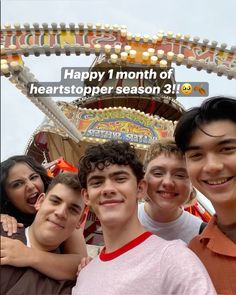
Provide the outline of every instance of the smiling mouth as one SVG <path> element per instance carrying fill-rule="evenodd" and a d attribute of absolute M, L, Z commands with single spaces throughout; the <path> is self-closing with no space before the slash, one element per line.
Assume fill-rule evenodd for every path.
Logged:
<path fill-rule="evenodd" d="M 46 220 L 55 226 L 59 228 L 64 229 L 64 226 L 60 225 L 60 224 L 51 220 Z"/>
<path fill-rule="evenodd" d="M 173 198 L 177 196 L 178 194 L 174 192 L 168 192 L 162 191 L 158 191 L 158 193 L 162 196 L 160 197 L 167 198 Z"/>
<path fill-rule="evenodd" d="M 123 203 L 123 200 L 107 200 L 99 203 L 101 204 L 99 205 L 105 206 L 114 205 L 118 204 Z"/>
<path fill-rule="evenodd" d="M 228 182 L 229 181 L 234 177 L 227 177 L 229 178 L 224 178 L 212 180 L 203 180 L 203 182 L 209 185 L 221 185 Z"/>

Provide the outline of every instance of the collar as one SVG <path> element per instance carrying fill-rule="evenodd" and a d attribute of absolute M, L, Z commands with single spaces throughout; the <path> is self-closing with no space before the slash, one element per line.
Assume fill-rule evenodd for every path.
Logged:
<path fill-rule="evenodd" d="M 227 256 L 236 257 L 236 244 L 231 240 L 221 231 L 217 225 L 217 217 L 215 214 L 211 219 L 208 224 L 204 230 L 199 236 L 200 242 L 202 243 L 206 243 L 206 247 L 210 249 L 211 251 L 216 253 L 219 254 Z"/>
<path fill-rule="evenodd" d="M 152 235 L 152 233 L 147 231 L 145 232 L 131 241 L 120 248 L 112 252 L 106 253 L 104 252 L 106 251 L 105 246 L 102 250 L 99 256 L 102 261 L 108 261 L 113 259 L 121 255 L 137 246 L 143 242 Z"/>

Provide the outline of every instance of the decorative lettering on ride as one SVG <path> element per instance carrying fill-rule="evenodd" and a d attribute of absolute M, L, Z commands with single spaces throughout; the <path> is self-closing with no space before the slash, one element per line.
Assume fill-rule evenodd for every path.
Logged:
<path fill-rule="evenodd" d="M 82 111 L 76 118 L 80 118 L 77 122 L 77 127 L 82 133 L 84 137 L 103 139 L 115 139 L 127 141 L 134 143 L 145 144 L 151 144 L 155 140 L 159 138 L 170 136 L 173 134 L 173 125 L 169 122 L 163 122 L 157 119 L 153 120 L 148 117 L 134 111 L 123 109 L 116 109 L 107 111 L 97 112 L 88 116 L 89 112 Z"/>
<path fill-rule="evenodd" d="M 127 141 L 132 143 L 147 144 L 147 145 L 158 139 L 158 136 L 149 136 L 140 134 L 136 134 L 120 132 L 115 132 L 107 130 L 100 130 L 94 129 L 90 129 L 82 136 L 88 137 L 92 137 L 102 139 L 113 139 Z"/>
<path fill-rule="evenodd" d="M 117 121 L 124 120 L 128 121 L 133 122 L 138 122 L 139 127 L 139 131 L 141 125 L 145 127 L 146 128 L 151 128 L 166 129 L 166 125 L 162 121 L 158 120 L 159 119 L 153 120 L 150 116 L 142 114 L 141 114 L 134 110 L 120 109 L 113 109 L 113 110 L 91 113 L 84 111 L 79 111 L 77 115 L 75 116 L 79 119 L 79 124 L 87 122 L 86 126 L 90 125 L 93 122 L 99 122 L 103 123 L 105 120 L 106 124 L 110 121 Z M 114 122 L 112 122 L 113 126 L 112 128 L 115 128 L 115 124 L 119 124 Z"/>
<path fill-rule="evenodd" d="M 52 47 L 57 44 L 62 47 L 66 44 L 79 44 L 82 46 L 88 43 L 93 48 L 95 44 L 99 44 L 103 45 L 108 44 L 114 46 L 118 44 L 124 46 L 128 44 L 135 50 L 141 53 L 147 50 L 150 46 L 150 44 L 139 42 L 129 41 L 118 34 L 114 33 L 80 32 L 79 31 L 71 32 L 67 31 L 63 32 L 57 31 L 59 32 L 50 31 L 46 32 L 42 31 L 37 32 L 33 31 L 27 32 L 23 31 L 17 32 L 13 31 L 9 32 L 3 31 L 1 35 L 1 43 L 5 48 L 6 52 L 11 44 L 16 45 L 17 49 L 20 49 L 21 45 L 37 45 L 39 46 L 48 45 Z M 202 59 L 208 62 L 213 62 L 219 65 L 224 65 L 230 68 L 236 68 L 236 55 L 223 51 L 202 46 L 189 42 L 187 43 L 182 40 L 177 42 L 175 39 L 171 40 L 163 39 L 162 41 L 157 43 L 156 45 L 152 44 L 152 48 L 156 50 L 162 49 L 165 53 L 171 51 L 175 54 L 183 53 L 185 57 L 193 56 L 198 60 Z"/>

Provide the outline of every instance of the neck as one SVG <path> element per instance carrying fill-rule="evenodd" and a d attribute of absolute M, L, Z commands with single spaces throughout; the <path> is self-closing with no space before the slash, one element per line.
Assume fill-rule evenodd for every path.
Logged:
<path fill-rule="evenodd" d="M 224 226 L 228 226 L 234 224 L 236 224 L 236 208 L 235 206 L 227 207 L 222 207 L 222 205 L 218 206 L 214 204 L 214 208 L 216 212 L 218 222 L 222 225 Z"/>
<path fill-rule="evenodd" d="M 106 250 L 107 254 L 108 253 L 112 252 L 120 248 L 140 235 L 146 231 L 142 226 L 139 221 L 138 219 L 135 220 L 127 224 L 122 224 L 119 226 L 116 225 L 109 227 L 104 224 L 102 224 L 103 233 Z"/>
<path fill-rule="evenodd" d="M 150 202 L 145 202 L 144 209 L 145 211 L 151 219 L 155 220 L 154 221 L 166 223 L 164 222 L 170 222 L 175 220 L 181 215 L 183 211 L 181 208 L 167 209 L 159 207 L 149 201 Z"/>
<path fill-rule="evenodd" d="M 52 246 L 50 246 L 43 243 L 41 243 L 40 239 L 40 235 L 36 234 L 40 231 L 37 231 L 37 227 L 34 225 L 34 221 L 30 227 L 29 225 L 29 232 L 28 230 L 29 237 L 28 237 L 32 248 L 37 249 L 43 251 L 47 251 L 47 252 L 55 250 L 58 247 Z"/>

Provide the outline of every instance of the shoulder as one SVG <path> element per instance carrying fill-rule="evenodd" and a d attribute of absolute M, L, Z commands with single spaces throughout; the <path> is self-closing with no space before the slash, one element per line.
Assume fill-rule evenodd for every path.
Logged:
<path fill-rule="evenodd" d="M 137 210 L 139 220 L 141 220 L 145 219 L 145 214 L 146 216 L 144 208 L 144 203 L 142 202 L 143 203 L 139 203 L 138 206 L 138 212 Z"/>
<path fill-rule="evenodd" d="M 194 222 L 200 226 L 203 221 L 202 220 L 202 219 L 192 214 L 187 211 L 184 210 L 183 213 L 184 218 L 185 218 L 191 221 L 192 222 Z"/>
<path fill-rule="evenodd" d="M 178 263 L 182 261 L 188 261 L 186 260 L 192 261 L 190 260 L 195 260 L 195 255 L 188 247 L 186 243 L 181 240 L 175 240 L 171 241 L 167 241 L 169 242 L 165 245 L 165 248 L 163 252 L 163 257 L 169 261 L 172 261 L 173 263 L 177 261 Z"/>
<path fill-rule="evenodd" d="M 173 240 L 169 241 L 155 235 L 152 235 L 151 237 L 147 239 L 147 245 L 144 245 L 144 246 L 153 248 L 153 252 L 155 250 L 159 254 L 163 256 L 168 255 L 166 256 L 171 255 L 175 256 L 177 252 L 185 251 L 187 248 L 187 247 L 186 243 L 179 239 L 177 240 Z"/>
<path fill-rule="evenodd" d="M 138 203 L 138 212 L 142 212 L 144 209 L 144 202 L 140 202 L 142 203 Z"/>

